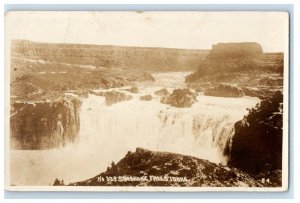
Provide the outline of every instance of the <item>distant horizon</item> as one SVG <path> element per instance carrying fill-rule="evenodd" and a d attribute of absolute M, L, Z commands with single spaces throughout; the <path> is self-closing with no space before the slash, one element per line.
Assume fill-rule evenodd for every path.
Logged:
<path fill-rule="evenodd" d="M 184 50 L 203 51 L 210 51 L 212 50 L 212 46 L 215 45 L 223 43 L 256 43 L 260 44 L 257 42 L 252 42 L 248 41 L 242 42 L 219 42 L 211 45 L 211 48 L 207 49 L 201 49 L 185 48 L 167 47 L 157 47 L 139 46 L 129 46 L 110 44 L 96 44 L 78 43 L 72 43 L 66 42 L 62 43 L 56 42 L 36 41 L 31 40 L 27 39 L 11 39 L 11 41 L 28 41 L 33 43 L 48 44 L 60 44 L 77 45 L 96 46 L 118 47 L 131 48 L 140 48 L 153 49 L 158 48 L 165 49 Z M 284 51 L 265 52 L 263 49 L 263 53 L 284 53 Z"/>

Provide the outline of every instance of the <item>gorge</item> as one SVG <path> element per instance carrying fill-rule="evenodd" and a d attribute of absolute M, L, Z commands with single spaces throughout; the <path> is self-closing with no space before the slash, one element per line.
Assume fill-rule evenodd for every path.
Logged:
<path fill-rule="evenodd" d="M 11 184 L 16 185 L 53 185 L 55 179 L 55 185 L 102 185 L 94 181 L 100 173 L 112 175 L 140 175 L 141 171 L 149 175 L 160 175 L 164 173 L 175 176 L 185 175 L 194 176 L 193 183 L 179 186 L 225 186 L 258 187 L 277 186 L 281 184 L 277 177 L 280 172 L 279 153 L 272 159 L 273 152 L 268 149 L 276 145 L 279 152 L 282 133 L 280 124 L 282 112 L 281 106 L 282 75 L 279 64 L 276 60 L 282 56 L 276 53 L 267 63 L 265 59 L 271 55 L 263 52 L 258 44 L 223 44 L 213 47 L 211 52 L 184 50 L 158 50 L 148 53 L 151 49 L 74 45 L 42 44 L 25 41 L 13 44 L 12 50 L 11 81 L 11 112 L 10 123 L 11 129 L 10 144 Z M 250 132 L 254 129 L 264 135 L 264 129 L 255 126 L 262 121 L 268 126 L 268 117 L 275 124 L 270 127 L 277 138 L 273 145 L 268 136 L 264 138 L 264 149 L 257 152 L 256 159 L 262 151 L 268 155 L 260 160 L 264 163 L 254 172 L 249 170 L 251 163 L 248 168 L 243 166 L 241 161 L 244 157 L 239 155 L 241 149 L 250 146 L 242 140 L 250 140 L 256 146 L 249 147 L 250 152 L 261 144 L 258 138 L 249 139 L 245 126 Z M 270 101 L 273 105 L 272 109 L 257 111 L 266 113 L 255 114 L 256 121 L 250 120 L 253 110 L 266 101 Z M 144 53 L 151 58 L 143 63 L 137 54 L 136 59 L 124 59 L 127 53 Z M 272 178 L 271 183 L 262 183 L 261 178 Z M 251 155 L 246 156 L 245 162 L 252 159 Z M 230 46 L 230 53 L 226 52 L 226 46 Z M 278 98 L 272 103 L 274 96 L 276 92 Z M 107 57 L 106 63 L 99 61 Z M 120 60 L 127 64 L 119 65 Z M 263 110 L 269 105 L 262 105 Z M 271 165 L 269 169 L 263 164 Z M 140 166 L 133 170 L 134 165 Z M 120 51 L 122 59 L 118 58 Z M 113 185 L 108 182 L 103 185 Z M 176 167 L 171 164 L 176 162 Z"/>

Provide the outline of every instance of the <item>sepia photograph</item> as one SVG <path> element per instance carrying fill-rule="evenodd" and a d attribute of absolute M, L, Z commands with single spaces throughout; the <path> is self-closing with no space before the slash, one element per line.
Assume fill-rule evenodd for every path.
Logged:
<path fill-rule="evenodd" d="M 38 11 L 11 11 L 5 13 L 5 89 L 6 93 L 5 146 L 5 189 L 13 191 L 201 191 L 284 191 L 288 190 L 289 90 L 289 16 L 288 12 L 227 11 Z"/>

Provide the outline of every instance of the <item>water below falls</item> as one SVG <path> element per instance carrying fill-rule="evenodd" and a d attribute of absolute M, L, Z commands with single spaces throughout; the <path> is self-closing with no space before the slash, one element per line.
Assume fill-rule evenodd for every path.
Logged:
<path fill-rule="evenodd" d="M 110 106 L 105 105 L 105 98 L 91 94 L 83 100 L 80 117 L 80 127 L 79 138 L 77 142 L 58 149 L 33 151 L 25 150 L 10 150 L 11 178 L 11 183 L 17 185 L 52 185 L 55 178 L 64 179 L 65 183 L 83 180 L 93 177 L 106 170 L 112 161 L 117 162 L 129 151 L 135 151 L 136 146 L 156 151 L 164 151 L 190 155 L 218 163 L 226 164 L 227 158 L 224 154 L 224 150 L 230 145 L 231 139 L 234 134 L 234 123 L 247 114 L 247 108 L 255 106 L 259 99 L 253 97 L 231 98 L 214 97 L 199 95 L 196 103 L 189 108 L 176 108 L 160 103 L 160 96 L 155 96 L 154 92 L 166 87 L 170 92 L 175 88 L 185 88 L 184 77 L 187 73 L 180 73 L 163 73 L 153 74 L 156 80 L 152 83 L 143 83 L 138 85 L 139 93 L 135 94 L 125 91 L 126 87 L 117 89 L 133 96 L 132 100 L 117 103 Z M 155 98 L 150 101 L 140 101 L 139 96 L 150 94 Z"/>

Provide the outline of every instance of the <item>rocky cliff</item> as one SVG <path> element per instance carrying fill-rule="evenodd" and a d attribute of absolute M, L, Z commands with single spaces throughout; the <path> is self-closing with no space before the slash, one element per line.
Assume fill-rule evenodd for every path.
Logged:
<path fill-rule="evenodd" d="M 11 149 L 46 149 L 58 147 L 70 142 L 74 142 L 80 127 L 79 112 L 81 104 L 80 99 L 73 97 L 67 97 L 52 101 L 34 101 L 30 102 L 22 101 L 16 101 L 11 104 L 10 127 L 10 145 Z"/>
<path fill-rule="evenodd" d="M 231 148 L 229 165 L 239 168 L 250 173 L 257 174 L 262 173 L 267 175 L 276 170 L 282 170 L 282 159 L 283 119 L 283 96 L 281 92 L 275 92 L 271 98 L 262 100 L 255 108 L 249 110 L 249 114 L 242 120 L 235 124 L 235 134 L 232 141 L 232 146 Z"/>
<path fill-rule="evenodd" d="M 247 174 L 235 168 L 231 168 L 215 164 L 203 159 L 178 154 L 163 152 L 156 152 L 140 148 L 137 148 L 135 152 L 130 152 L 123 158 L 117 164 L 113 163 L 108 167 L 106 171 L 90 179 L 83 181 L 72 183 L 69 186 L 165 186 L 198 187 L 268 187 L 277 186 L 270 182 L 268 183 L 254 178 Z M 63 181 L 55 180 L 55 185 L 63 185 Z"/>

